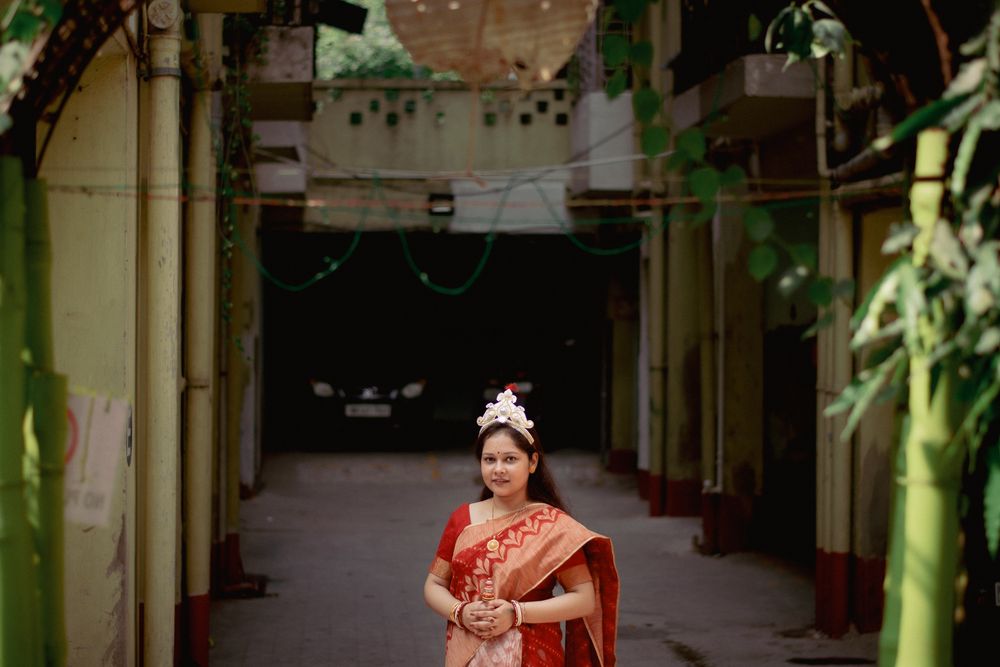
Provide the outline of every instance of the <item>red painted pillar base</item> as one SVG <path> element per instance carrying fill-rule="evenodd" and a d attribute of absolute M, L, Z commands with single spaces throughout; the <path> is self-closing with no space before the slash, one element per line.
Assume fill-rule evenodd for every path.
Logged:
<path fill-rule="evenodd" d="M 637 476 L 637 488 L 640 499 L 644 500 L 648 500 L 649 494 L 650 475 L 648 470 L 639 469 L 636 474 Z"/>
<path fill-rule="evenodd" d="M 729 553 L 745 551 L 751 548 L 751 524 L 753 516 L 754 497 L 749 496 L 722 494 L 719 501 L 718 545 L 720 553 Z"/>
<path fill-rule="evenodd" d="M 849 629 L 849 557 L 847 553 L 829 552 L 817 548 L 816 557 L 815 602 L 816 606 L 816 629 L 833 638 L 842 637 Z"/>
<path fill-rule="evenodd" d="M 610 472 L 620 474 L 629 474 L 636 472 L 637 454 L 634 450 L 618 449 L 610 449 L 607 470 Z"/>
<path fill-rule="evenodd" d="M 886 568 L 886 562 L 884 558 L 863 558 L 852 554 L 851 558 L 853 571 L 852 591 L 852 619 L 858 631 L 862 633 L 877 632 L 881 629 L 884 603 L 884 583 Z"/>
<path fill-rule="evenodd" d="M 239 534 L 227 534 L 224 542 L 213 543 L 211 568 L 212 574 L 212 595 L 219 597 L 258 597 L 266 594 L 267 575 L 248 574 L 244 571 L 240 551 L 240 541 Z"/>
<path fill-rule="evenodd" d="M 665 480 L 663 476 L 658 474 L 650 474 L 649 489 L 649 500 L 650 516 L 663 516 L 665 513 Z"/>
<path fill-rule="evenodd" d="M 686 517 L 699 516 L 701 512 L 701 483 L 697 480 L 674 480 L 668 479 L 666 483 L 666 512 L 667 516 Z"/>
<path fill-rule="evenodd" d="M 192 664 L 198 667 L 208 667 L 209 661 L 210 613 L 210 596 L 206 594 L 190 596 L 187 599 L 187 607 L 188 615 L 187 624 L 188 656 Z"/>
<path fill-rule="evenodd" d="M 700 546 L 700 552 L 705 555 L 713 555 L 720 553 L 718 535 L 719 531 L 720 511 L 720 505 L 721 493 L 701 493 L 702 536 Z"/>

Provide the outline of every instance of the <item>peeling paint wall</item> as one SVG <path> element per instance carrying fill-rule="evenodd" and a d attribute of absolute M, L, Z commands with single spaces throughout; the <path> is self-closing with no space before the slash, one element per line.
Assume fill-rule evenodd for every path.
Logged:
<path fill-rule="evenodd" d="M 136 385 L 136 279 L 138 88 L 135 61 L 123 38 L 111 38 L 94 59 L 65 107 L 46 153 L 40 176 L 48 181 L 53 251 L 52 290 L 56 370 L 68 375 L 70 387 L 123 398 L 134 404 Z M 135 532 L 135 461 L 127 462 L 123 441 L 119 460 L 107 462 L 118 467 L 109 526 L 65 526 L 66 616 L 69 666 L 114 666 L 134 664 L 135 646 Z M 37 133 L 42 140 L 49 128 L 43 124 Z M 79 186 L 87 186 L 91 192 L 79 191 Z"/>

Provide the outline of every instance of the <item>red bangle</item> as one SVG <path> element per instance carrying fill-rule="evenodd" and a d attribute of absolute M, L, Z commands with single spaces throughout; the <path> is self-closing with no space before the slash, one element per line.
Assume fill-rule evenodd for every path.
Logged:
<path fill-rule="evenodd" d="M 455 616 L 456 620 L 456 624 L 462 629 L 466 629 L 462 621 L 462 615 L 466 606 L 471 603 L 468 601 L 466 601 L 461 603 L 456 612 Z"/>

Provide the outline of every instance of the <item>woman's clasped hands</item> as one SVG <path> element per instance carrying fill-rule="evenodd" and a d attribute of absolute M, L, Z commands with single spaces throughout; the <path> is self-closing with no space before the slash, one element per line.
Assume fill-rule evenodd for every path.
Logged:
<path fill-rule="evenodd" d="M 488 601 L 477 601 L 467 604 L 462 611 L 462 625 L 481 639 L 489 639 L 499 636 L 511 628 L 515 622 L 515 614 L 513 606 L 508 600 L 490 600 Z"/>

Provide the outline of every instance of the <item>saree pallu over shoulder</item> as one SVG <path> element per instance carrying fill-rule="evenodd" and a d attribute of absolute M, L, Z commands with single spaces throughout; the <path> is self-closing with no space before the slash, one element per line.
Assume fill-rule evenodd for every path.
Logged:
<path fill-rule="evenodd" d="M 457 538 L 452 561 L 451 591 L 459 600 L 478 600 L 481 581 L 493 578 L 497 599 L 519 600 L 548 580 L 569 558 L 582 549 L 592 578 L 596 597 L 595 609 L 589 616 L 567 622 L 567 637 L 564 664 L 568 667 L 614 667 L 619 583 L 610 539 L 591 531 L 561 510 L 542 503 L 530 505 L 525 514 L 496 536 L 501 546 L 495 551 L 488 551 L 486 543 L 493 535 L 488 524 L 468 525 Z M 484 642 L 471 633 L 450 624 L 447 641 L 446 667 L 466 667 Z M 526 650 L 521 667 L 547 666 L 554 664 Z M 528 643 L 534 626 L 526 624 L 511 631 L 522 633 Z M 537 627 L 537 632 L 548 631 L 543 624 Z"/>

